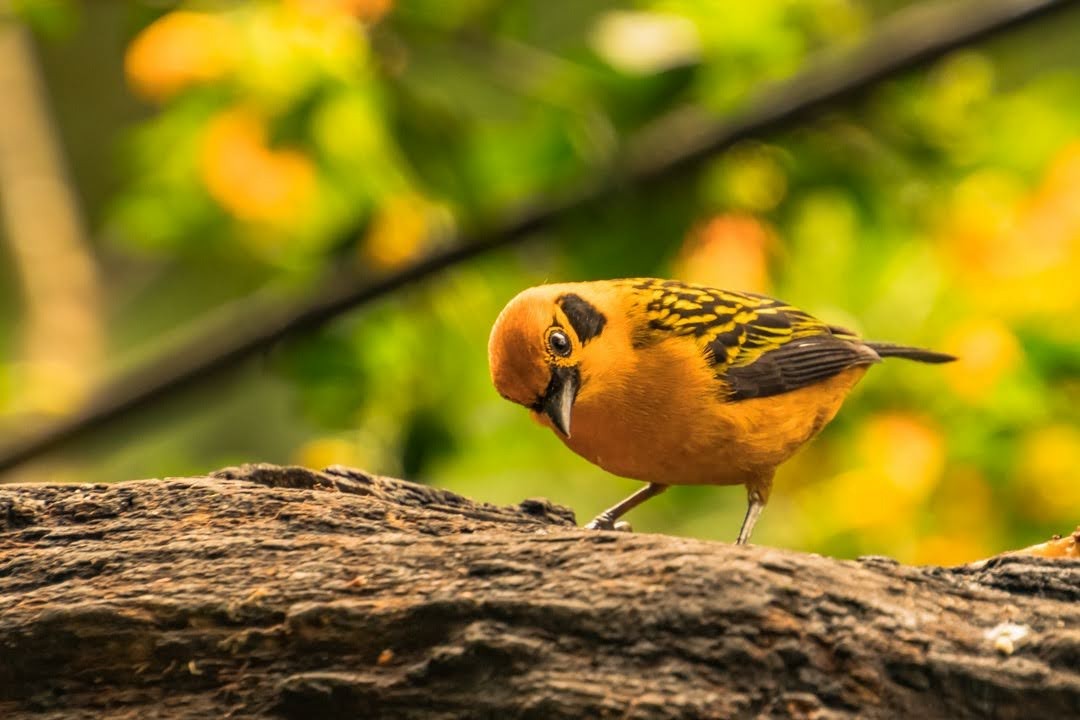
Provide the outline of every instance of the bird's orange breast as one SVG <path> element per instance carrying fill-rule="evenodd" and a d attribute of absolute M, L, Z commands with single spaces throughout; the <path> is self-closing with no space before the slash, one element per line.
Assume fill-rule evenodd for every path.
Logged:
<path fill-rule="evenodd" d="M 822 382 L 778 395 L 730 402 L 723 399 L 722 386 L 694 343 L 674 337 L 654 345 L 595 362 L 596 368 L 582 388 L 574 405 L 570 439 L 560 437 L 573 451 L 615 475 L 662 484 L 733 484 L 767 482 L 776 468 L 834 417 L 847 394 L 865 372 L 865 367 L 850 368 Z M 545 417 L 533 414 L 540 423 L 551 426 Z"/>

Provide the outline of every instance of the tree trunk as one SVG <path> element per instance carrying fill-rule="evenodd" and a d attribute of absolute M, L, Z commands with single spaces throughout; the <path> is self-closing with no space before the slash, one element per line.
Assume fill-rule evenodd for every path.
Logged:
<path fill-rule="evenodd" d="M 721 718 L 749 716 L 811 718 L 1063 718 L 1080 716 L 1080 563 L 1011 556 L 958 568 L 908 567 L 883 558 L 842 561 L 763 547 L 744 547 L 672 536 L 580 531 L 570 511 L 538 499 L 507 508 L 477 503 L 449 492 L 338 467 L 320 472 L 263 465 L 224 470 L 211 476 L 100 485 L 25 485 L 0 487 L 0 718 L 65 718 L 246 717 L 325 718 Z"/>

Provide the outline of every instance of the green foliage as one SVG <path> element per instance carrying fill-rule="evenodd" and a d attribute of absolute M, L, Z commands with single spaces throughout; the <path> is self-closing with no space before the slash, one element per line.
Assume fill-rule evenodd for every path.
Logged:
<path fill-rule="evenodd" d="M 59 39 L 70 35 L 75 30 L 78 20 L 78 6 L 69 0 L 10 0 L 10 10 L 12 14 L 25 22 L 36 31 L 50 38 Z"/>
<path fill-rule="evenodd" d="M 1080 496 L 1069 483 L 1080 455 L 1080 352 L 1074 327 L 1080 254 L 1080 65 L 1080 15 L 1073 13 L 1029 32 L 954 53 L 805 123 L 731 147 L 700 170 L 644 192 L 631 186 L 609 203 L 584 209 L 522 247 L 461 267 L 282 348 L 271 367 L 290 389 L 293 410 L 271 422 L 294 430 L 288 448 L 266 442 L 266 459 L 352 463 L 445 485 L 499 503 L 542 494 L 591 516 L 632 488 L 573 455 L 490 388 L 486 363 L 487 331 L 502 305 L 524 287 L 547 281 L 642 275 L 678 276 L 774 294 L 866 336 L 959 351 L 959 370 L 890 363 L 874 369 L 822 437 L 784 469 L 755 540 L 839 554 L 890 553 L 911 561 L 968 560 L 1068 529 Z M 129 45 L 127 71 L 132 87 L 156 105 L 149 119 L 123 132 L 125 186 L 112 199 L 112 252 L 154 257 L 165 276 L 212 264 L 219 276 L 265 274 L 270 285 L 304 287 L 323 269 L 356 262 L 374 277 L 422 257 L 456 229 L 486 224 L 524 201 L 564 190 L 610 169 L 618 154 L 647 123 L 688 105 L 721 114 L 737 109 L 766 84 L 795 74 L 814 54 L 848 49 L 902 2 L 843 0 L 776 0 L 722 4 L 660 0 L 632 4 L 401 0 L 383 17 L 380 2 L 339 4 L 253 2 L 185 5 L 142 26 Z M 633 514 L 638 528 L 732 539 L 745 502 L 739 489 L 685 488 L 666 493 Z M 180 440 L 171 456 L 190 454 L 187 471 L 215 465 L 220 457 Z M 128 324 L 145 311 L 133 305 L 117 310 Z M 184 40 L 198 36 L 228 42 L 201 46 Z"/>

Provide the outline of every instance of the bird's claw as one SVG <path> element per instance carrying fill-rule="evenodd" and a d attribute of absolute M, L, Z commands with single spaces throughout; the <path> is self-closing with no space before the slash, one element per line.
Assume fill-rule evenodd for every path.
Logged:
<path fill-rule="evenodd" d="M 632 532 L 632 527 L 629 522 L 623 521 L 615 522 L 610 518 L 602 515 L 595 518 L 583 527 L 588 530 L 600 530 L 624 532 Z"/>

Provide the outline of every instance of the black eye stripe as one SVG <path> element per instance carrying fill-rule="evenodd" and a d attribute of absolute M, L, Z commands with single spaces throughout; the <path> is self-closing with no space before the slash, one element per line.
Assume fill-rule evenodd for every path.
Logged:
<path fill-rule="evenodd" d="M 594 306 L 576 294 L 568 293 L 558 297 L 557 302 L 571 325 L 581 344 L 584 345 L 601 334 L 606 324 L 606 317 Z"/>

